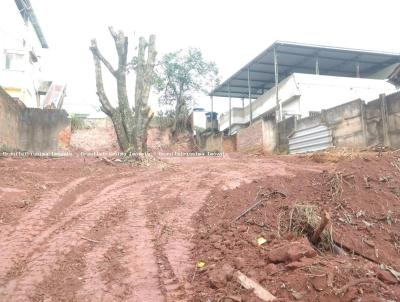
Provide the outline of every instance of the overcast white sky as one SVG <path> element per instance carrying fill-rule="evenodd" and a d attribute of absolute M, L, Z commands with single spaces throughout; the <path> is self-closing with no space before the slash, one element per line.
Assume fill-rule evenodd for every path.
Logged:
<path fill-rule="evenodd" d="M 276 40 L 280 40 L 345 47 L 400 52 L 399 23 L 400 0 L 363 1 L 337 0 L 332 1 L 282 0 L 271 1 L 253 0 L 240 1 L 232 0 L 148 0 L 144 1 L 124 0 L 31 0 L 51 50 L 51 72 L 54 77 L 68 84 L 68 97 L 66 101 L 66 108 L 78 112 L 86 112 L 91 110 L 91 105 L 97 106 L 98 102 L 95 93 L 94 73 L 92 57 L 88 49 L 91 38 L 96 38 L 106 57 L 116 59 L 113 42 L 106 26 L 111 25 L 129 34 L 132 54 L 135 42 L 140 35 L 156 34 L 159 57 L 164 53 L 182 48 L 193 47 L 200 47 L 206 59 L 216 61 L 223 80 L 235 72 Z M 228 104 L 224 99 L 219 99 L 214 102 L 218 111 L 226 111 Z M 207 108 L 210 102 L 207 96 L 199 100 L 200 105 Z M 157 104 L 156 98 L 153 94 L 151 104 Z M 108 87 L 112 93 L 112 87 Z"/>

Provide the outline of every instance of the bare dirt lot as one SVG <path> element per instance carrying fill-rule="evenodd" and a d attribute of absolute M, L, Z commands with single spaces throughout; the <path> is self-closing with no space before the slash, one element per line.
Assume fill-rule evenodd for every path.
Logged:
<path fill-rule="evenodd" d="M 112 163 L 94 158 L 0 158 L 0 301 L 260 301 L 251 291 L 243 289 L 232 279 L 228 268 L 239 270 L 258 282 L 282 301 L 400 301 L 400 294 L 396 272 L 400 271 L 400 201 L 400 163 L 396 154 L 362 153 L 351 157 L 299 156 L 263 156 L 228 154 L 223 157 L 167 158 L 148 167 L 138 167 L 123 163 Z M 295 204 L 315 206 L 315 212 L 330 211 L 332 223 L 328 227 L 337 245 L 337 250 L 320 250 L 310 244 L 306 238 L 283 230 L 292 221 L 288 215 Z M 234 221 L 241 212 L 261 196 L 269 197 L 245 215 Z M 256 239 L 260 235 L 267 242 L 258 246 Z M 198 269 L 196 263 L 201 260 L 206 264 Z M 294 251 L 288 256 L 284 253 Z"/>

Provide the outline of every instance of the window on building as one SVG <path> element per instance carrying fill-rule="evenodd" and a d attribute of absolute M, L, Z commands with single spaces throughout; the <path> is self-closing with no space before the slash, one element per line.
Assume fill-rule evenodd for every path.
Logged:
<path fill-rule="evenodd" d="M 10 70 L 23 71 L 24 69 L 24 56 L 23 54 L 7 52 L 6 54 L 5 67 L 6 70 Z"/>

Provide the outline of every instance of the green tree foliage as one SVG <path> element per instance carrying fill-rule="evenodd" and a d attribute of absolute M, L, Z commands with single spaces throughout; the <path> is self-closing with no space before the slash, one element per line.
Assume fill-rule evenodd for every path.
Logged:
<path fill-rule="evenodd" d="M 174 120 L 173 131 L 174 138 L 178 132 L 187 128 L 187 121 L 190 110 L 194 102 L 195 96 L 200 93 L 207 93 L 219 82 L 218 77 L 218 70 L 215 63 L 204 60 L 203 56 L 200 49 L 194 48 L 188 48 L 190 49 L 171 52 L 164 55 L 158 65 L 155 76 L 155 85 L 156 89 L 160 94 L 159 103 L 165 107 L 173 109 Z"/>

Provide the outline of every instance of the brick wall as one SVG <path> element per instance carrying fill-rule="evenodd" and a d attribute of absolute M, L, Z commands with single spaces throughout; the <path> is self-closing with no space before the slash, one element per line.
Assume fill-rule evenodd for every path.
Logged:
<path fill-rule="evenodd" d="M 236 135 L 231 135 L 233 136 L 229 136 L 223 137 L 223 151 L 226 152 L 234 152 L 237 150 L 236 146 L 237 140 Z"/>
<path fill-rule="evenodd" d="M 263 136 L 262 121 L 258 121 L 246 128 L 240 129 L 237 134 L 237 150 L 241 152 L 246 152 L 263 150 Z"/>

